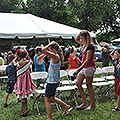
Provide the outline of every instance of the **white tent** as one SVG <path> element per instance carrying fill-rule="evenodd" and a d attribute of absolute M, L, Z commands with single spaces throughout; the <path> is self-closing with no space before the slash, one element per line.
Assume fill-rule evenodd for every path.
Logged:
<path fill-rule="evenodd" d="M 74 38 L 78 35 L 81 30 L 76 28 L 71 27 L 66 25 L 60 24 L 49 20 L 34 16 L 35 15 L 28 14 L 24 14 L 6 13 L 0 13 L 0 38 L 6 38 L 15 39 L 13 38 L 18 37 L 20 39 L 29 39 L 34 37 L 35 36 L 37 38 L 60 38 L 58 37 L 66 38 L 70 38 L 74 37 Z M 96 37 L 96 35 L 94 33 L 90 32 L 90 33 L 92 37 Z"/>
<path fill-rule="evenodd" d="M 117 39 L 113 40 L 112 39 L 111 43 L 120 43 L 120 38 Z"/>

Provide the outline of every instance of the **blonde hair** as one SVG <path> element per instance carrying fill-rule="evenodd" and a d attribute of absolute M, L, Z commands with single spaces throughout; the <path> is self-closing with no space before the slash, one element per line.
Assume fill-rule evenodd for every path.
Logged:
<path fill-rule="evenodd" d="M 7 59 L 9 55 L 14 53 L 11 52 L 13 51 L 9 51 L 7 54 Z"/>
<path fill-rule="evenodd" d="M 87 30 L 83 30 L 80 32 L 80 36 L 83 36 L 85 39 L 86 40 L 83 46 L 83 49 L 87 47 L 88 47 L 89 44 L 94 44 L 92 38 Z"/>
<path fill-rule="evenodd" d="M 57 52 L 58 50 L 58 53 L 60 57 L 62 64 L 64 60 L 63 51 L 62 49 L 57 42 L 53 45 L 49 47 L 51 48 L 50 49 L 54 48 Z"/>

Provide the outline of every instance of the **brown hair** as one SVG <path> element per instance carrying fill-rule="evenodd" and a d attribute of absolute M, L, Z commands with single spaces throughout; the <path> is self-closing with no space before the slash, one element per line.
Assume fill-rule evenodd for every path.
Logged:
<path fill-rule="evenodd" d="M 58 43 L 54 43 L 56 44 L 50 46 L 50 49 L 54 48 L 57 52 L 58 50 L 58 53 L 60 57 L 62 64 L 64 60 L 63 51 L 61 47 L 60 47 Z"/>
<path fill-rule="evenodd" d="M 15 55 L 14 54 L 10 54 L 8 55 L 8 59 L 11 63 L 12 61 L 15 57 Z"/>
<path fill-rule="evenodd" d="M 94 44 L 92 38 L 87 30 L 83 30 L 80 32 L 80 36 L 83 36 L 85 38 L 86 42 L 84 44 L 83 48 L 88 47 L 89 44 Z"/>
<path fill-rule="evenodd" d="M 28 52 L 24 49 L 20 49 L 18 53 L 16 54 L 15 61 L 17 61 L 21 60 L 21 59 L 26 57 L 27 53 Z"/>
<path fill-rule="evenodd" d="M 7 59 L 9 55 L 14 53 L 11 52 L 13 51 L 9 51 L 7 54 Z"/>
<path fill-rule="evenodd" d="M 111 49 L 108 45 L 105 45 L 104 48 Z"/>

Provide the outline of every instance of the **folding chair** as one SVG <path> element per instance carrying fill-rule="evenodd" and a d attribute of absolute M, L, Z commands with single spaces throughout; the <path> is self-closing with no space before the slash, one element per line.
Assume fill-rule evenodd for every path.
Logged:
<path fill-rule="evenodd" d="M 9 77 L 7 76 L 0 76 L 0 90 L 1 92 L 3 81 L 3 79 L 7 79 Z"/>
<path fill-rule="evenodd" d="M 95 86 L 94 90 L 95 92 L 95 98 L 97 103 L 98 101 L 98 99 L 97 99 L 99 92 L 102 96 L 107 94 L 108 92 L 109 97 L 110 95 L 112 99 L 110 88 L 109 90 L 110 86 L 111 82 L 110 84 L 107 80 L 106 82 L 106 77 L 104 76 L 101 78 L 94 78 L 93 80 L 93 84 L 92 82 L 93 88 Z M 100 68 L 96 68 L 96 70 L 95 74 L 97 74 L 106 73 Z M 102 88 L 104 90 L 102 93 Z M 97 90 L 98 90 L 98 91 L 97 92 Z"/>
<path fill-rule="evenodd" d="M 103 67 L 102 70 L 103 75 L 104 73 L 104 78 L 107 80 L 113 80 L 115 77 L 112 75 L 108 75 L 108 73 L 114 73 L 114 66 L 110 66 L 106 67 Z"/>
<path fill-rule="evenodd" d="M 45 94 L 45 89 L 39 90 L 38 91 L 36 88 L 35 93 L 40 94 L 36 97 L 37 96 L 34 96 L 35 100 L 33 104 L 33 110 L 34 108 L 35 103 L 36 105 L 37 111 L 40 116 L 40 114 L 39 108 L 40 108 L 38 105 L 38 101 L 40 103 L 41 102 L 40 97 L 42 96 Z M 46 79 L 47 78 L 47 74 L 49 73 L 45 72 L 32 72 L 31 74 L 31 78 L 35 80 L 42 78 L 40 79 Z M 45 84 L 46 83 L 42 84 L 44 87 Z M 44 98 L 42 97 L 42 98 L 44 102 Z"/>
<path fill-rule="evenodd" d="M 109 82 L 107 83 L 110 83 L 109 89 L 108 87 L 109 92 L 110 92 L 112 93 L 110 95 L 112 100 L 114 100 L 114 96 L 113 93 L 115 93 L 111 91 L 113 91 L 115 91 L 111 89 L 114 87 L 114 79 L 115 79 L 114 75 L 109 75 L 108 76 L 108 72 L 109 74 L 113 73 L 114 74 L 114 66 L 107 66 L 109 67 L 104 67 L 103 66 L 102 71 L 104 75 L 105 80 Z"/>
<path fill-rule="evenodd" d="M 65 102 L 70 102 L 75 101 L 76 106 L 78 106 L 77 100 L 75 95 L 77 87 L 77 86 L 73 84 L 77 83 L 72 79 L 71 80 L 72 77 L 70 76 L 73 76 L 73 72 L 77 70 L 75 69 L 68 69 L 67 71 L 63 70 L 60 70 L 60 77 L 63 77 L 64 75 L 67 76 L 67 80 L 63 80 L 62 78 L 61 84 L 62 85 L 57 88 L 56 97 L 59 97 L 61 100 L 62 98 L 60 95 L 62 94 L 64 97 L 63 98 L 63 102 L 65 99 Z M 69 91 L 69 96 L 68 94 Z M 69 78 L 68 76 L 69 74 Z M 67 95 L 66 93 L 67 91 Z"/>
<path fill-rule="evenodd" d="M 3 81 L 3 79 L 7 79 L 8 77 L 3 75 L 4 72 L 3 71 L 7 69 L 5 68 L 9 65 L 1 65 L 0 68 L 0 74 L 1 72 L 0 77 L 0 90 L 1 92 Z"/>

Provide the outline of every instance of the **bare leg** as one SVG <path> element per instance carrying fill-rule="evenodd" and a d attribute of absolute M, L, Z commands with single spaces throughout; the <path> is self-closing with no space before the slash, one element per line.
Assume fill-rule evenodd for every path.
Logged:
<path fill-rule="evenodd" d="M 96 108 L 95 103 L 95 96 L 94 91 L 92 86 L 93 76 L 88 76 L 90 77 L 86 77 L 86 84 L 90 95 L 91 105 L 89 107 L 93 109 Z"/>
<path fill-rule="evenodd" d="M 46 108 L 48 116 L 48 120 L 52 120 L 52 107 L 50 102 L 50 98 L 48 98 L 44 96 L 44 100 L 46 105 Z"/>
<path fill-rule="evenodd" d="M 22 112 L 21 116 L 26 117 L 27 115 L 27 98 L 23 98 L 21 99 L 22 103 Z"/>
<path fill-rule="evenodd" d="M 82 86 L 83 81 L 85 77 L 84 76 L 83 74 L 79 74 L 76 84 L 76 85 L 78 88 L 78 90 L 81 96 L 83 101 L 82 105 L 87 106 L 88 106 L 88 105 L 85 94 L 84 90 Z"/>
<path fill-rule="evenodd" d="M 56 103 L 60 105 L 66 110 L 71 106 L 69 105 L 68 105 L 59 99 L 54 97 L 51 97 L 50 99 L 51 101 Z"/>
<path fill-rule="evenodd" d="M 117 98 L 117 106 L 116 106 L 119 110 L 120 108 L 120 95 L 118 95 Z"/>
<path fill-rule="evenodd" d="M 9 93 L 6 93 L 5 99 L 5 103 L 7 103 L 7 100 L 9 96 Z"/>
<path fill-rule="evenodd" d="M 46 103 L 46 108 L 48 116 L 48 120 L 52 120 L 52 107 L 50 101 L 54 102 L 60 105 L 64 108 L 65 108 L 66 111 L 70 106 L 71 105 L 68 105 L 59 99 L 54 97 L 49 98 L 45 97 L 44 96 L 45 105 Z"/>

